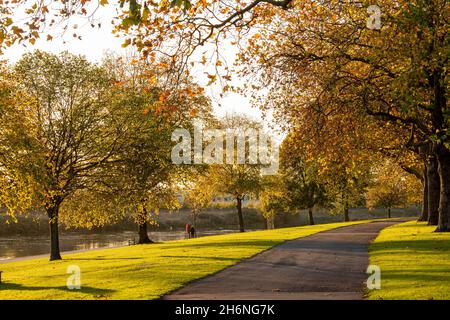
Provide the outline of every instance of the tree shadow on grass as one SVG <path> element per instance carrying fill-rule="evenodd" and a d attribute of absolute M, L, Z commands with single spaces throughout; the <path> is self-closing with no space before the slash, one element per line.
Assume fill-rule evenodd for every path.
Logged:
<path fill-rule="evenodd" d="M 441 254 L 450 250 L 450 241 L 446 238 L 435 238 L 437 239 L 417 240 L 407 240 L 376 242 L 371 245 L 370 249 L 370 253 L 372 256 L 379 255 L 384 255 L 385 250 L 397 251 L 408 250 L 413 250 L 418 253 L 430 255 Z"/>
<path fill-rule="evenodd" d="M 122 260 L 141 260 L 143 259 L 138 257 L 120 258 L 110 258 L 98 257 L 94 257 L 92 258 L 64 258 L 64 261 L 103 261 Z"/>
<path fill-rule="evenodd" d="M 231 261 L 235 262 L 243 260 L 240 258 L 232 258 L 220 257 L 216 257 L 210 256 L 212 257 L 206 256 L 188 256 L 190 255 L 183 256 L 179 256 L 173 255 L 175 256 L 160 256 L 163 258 L 174 258 L 189 259 L 187 260 L 194 259 L 203 259 L 208 260 L 227 261 Z"/>
<path fill-rule="evenodd" d="M 90 294 L 94 295 L 94 297 L 98 296 L 99 297 L 111 294 L 117 290 L 96 288 L 88 286 L 83 286 L 79 289 L 75 289 L 71 290 L 66 287 L 68 286 L 59 286 L 55 287 L 47 286 L 27 286 L 19 284 L 7 282 L 0 283 L 0 291 L 9 290 L 31 291 L 52 290 L 58 290 L 68 292 L 79 293 Z"/>
<path fill-rule="evenodd" d="M 240 246 L 247 247 L 269 247 L 274 246 L 281 243 L 277 240 L 238 240 L 236 241 L 221 241 L 215 242 L 199 243 L 187 242 L 181 245 L 171 245 L 163 249 L 174 249 L 178 248 L 182 249 L 191 248 L 204 248 L 213 247 L 211 248 L 220 247 L 242 247 Z"/>
<path fill-rule="evenodd" d="M 446 283 L 450 283 L 450 274 L 447 268 L 439 268 L 437 269 L 417 270 L 413 270 L 391 271 L 385 272 L 384 277 L 385 280 L 404 281 L 413 281 L 416 283 L 419 281 L 423 283 L 427 283 L 429 281 L 437 281 L 442 283 L 442 284 Z"/>

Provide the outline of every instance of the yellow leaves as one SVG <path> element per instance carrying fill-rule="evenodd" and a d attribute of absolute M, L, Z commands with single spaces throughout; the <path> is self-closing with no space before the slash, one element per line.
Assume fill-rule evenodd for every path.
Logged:
<path fill-rule="evenodd" d="M 156 75 L 152 75 L 149 80 L 149 84 L 151 85 L 155 85 L 157 82 L 157 77 Z"/>
<path fill-rule="evenodd" d="M 122 46 L 122 48 L 124 48 L 128 47 L 131 43 L 131 39 L 125 39 L 124 43 L 120 46 Z"/>
<path fill-rule="evenodd" d="M 11 18 L 6 18 L 4 22 L 4 25 L 8 27 L 8 26 L 12 25 L 13 21 Z"/>
<path fill-rule="evenodd" d="M 109 1 L 108 3 L 108 0 L 100 0 L 99 3 L 101 6 L 105 6 L 108 5 Z"/>
<path fill-rule="evenodd" d="M 207 74 L 207 76 L 209 80 L 208 84 L 207 84 L 208 86 L 214 83 L 214 81 L 215 83 L 217 79 L 217 75 L 209 74 Z"/>

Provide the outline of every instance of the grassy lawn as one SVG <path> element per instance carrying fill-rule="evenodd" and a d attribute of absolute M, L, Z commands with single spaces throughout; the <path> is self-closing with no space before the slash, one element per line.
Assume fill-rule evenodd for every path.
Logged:
<path fill-rule="evenodd" d="M 370 263 L 381 267 L 381 290 L 371 290 L 368 294 L 368 299 L 450 299 L 450 233 L 434 233 L 435 227 L 426 225 L 426 223 L 410 222 L 392 226 L 383 230 L 370 247 Z"/>
<path fill-rule="evenodd" d="M 51 262 L 46 259 L 40 259 L 0 264 L 0 270 L 3 270 L 3 282 L 0 286 L 0 299 L 155 299 L 191 281 L 213 273 L 285 241 L 309 235 L 338 227 L 366 222 L 357 222 L 325 224 L 310 226 L 231 234 L 145 245 L 139 245 L 121 248 L 100 250 L 63 256 L 64 260 Z M 66 283 L 68 277 L 67 270 L 68 265 L 78 265 L 81 270 L 81 290 L 67 290 Z"/>

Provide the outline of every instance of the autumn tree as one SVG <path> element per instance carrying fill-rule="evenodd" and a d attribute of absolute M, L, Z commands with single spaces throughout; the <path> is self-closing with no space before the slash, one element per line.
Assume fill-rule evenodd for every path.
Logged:
<path fill-rule="evenodd" d="M 104 64 L 110 71 L 112 77 L 119 85 L 117 92 L 120 105 L 125 105 L 121 111 L 124 120 L 123 124 L 127 129 L 126 144 L 120 151 L 118 155 L 118 161 L 110 171 L 109 178 L 110 185 L 117 189 L 115 194 L 122 199 L 122 210 L 130 211 L 138 226 L 139 243 L 150 243 L 147 233 L 147 226 L 149 222 L 154 223 L 156 214 L 159 209 L 175 210 L 181 206 L 176 195 L 181 191 L 178 180 L 183 176 L 183 168 L 173 163 L 172 154 L 172 132 L 179 127 L 189 127 L 193 119 L 207 117 L 210 112 L 210 103 L 201 93 L 200 88 L 193 83 L 191 79 L 187 77 L 183 78 L 183 83 L 178 82 L 176 88 L 164 79 L 168 76 L 160 68 L 131 54 L 130 56 L 119 57 L 112 55 L 106 57 Z"/>
<path fill-rule="evenodd" d="M 196 172 L 191 172 L 189 177 L 185 184 L 185 186 L 181 188 L 181 193 L 183 197 L 183 204 L 187 206 L 191 210 L 192 218 L 192 224 L 197 231 L 197 219 L 202 210 L 206 208 L 210 205 L 215 194 L 214 189 L 209 187 L 210 181 L 208 181 L 208 178 L 202 169 L 202 172 L 194 171 Z"/>
<path fill-rule="evenodd" d="M 214 49 L 211 64 L 229 80 L 231 71 L 219 52 L 222 43 L 238 44 L 240 61 L 249 67 L 242 70 L 241 75 L 255 77 L 246 82 L 250 90 L 269 95 L 267 106 L 275 111 L 275 117 L 303 119 L 303 113 L 298 111 L 308 104 L 298 101 L 310 101 L 309 106 L 321 106 L 332 98 L 334 113 L 346 116 L 349 107 L 388 123 L 397 131 L 414 131 L 412 145 L 431 144 L 431 154 L 437 158 L 440 184 L 438 231 L 450 231 L 450 208 L 448 199 L 450 192 L 449 172 L 450 155 L 447 134 L 449 124 L 447 96 L 448 32 L 448 6 L 445 0 L 421 1 L 377 1 L 378 13 L 367 12 L 370 2 L 343 2 L 338 0 L 319 2 L 311 0 L 298 2 L 290 0 L 271 1 L 259 0 L 236 4 L 228 1 L 195 2 L 187 1 L 163 2 L 156 4 L 131 0 L 121 3 L 130 9 L 122 11 L 117 20 L 117 31 L 126 36 L 125 45 L 132 45 L 139 49 L 145 57 L 152 59 L 161 52 L 171 58 L 170 66 L 180 72 L 187 71 L 195 52 L 209 43 Z M 42 18 L 49 10 L 37 5 L 30 13 Z M 199 63 L 207 61 L 205 53 Z M 209 74 L 212 81 L 218 78 Z M 327 112 L 321 112 L 325 119 Z"/>
<path fill-rule="evenodd" d="M 290 199 L 287 191 L 286 186 L 283 175 L 270 175 L 262 178 L 261 187 L 259 194 L 259 209 L 266 220 L 267 225 L 267 229 L 271 229 L 275 228 L 275 217 L 281 213 L 285 212 L 289 209 Z"/>
<path fill-rule="evenodd" d="M 296 113 L 285 107 L 294 105 L 291 100 L 311 101 L 310 108 L 331 98 L 335 106 L 334 112 L 344 116 L 348 113 L 346 105 L 392 125 L 396 130 L 403 127 L 414 131 L 412 145 L 432 144 L 431 153 L 437 158 L 441 186 L 445 186 L 440 195 L 440 214 L 439 231 L 448 231 L 447 179 L 446 170 L 449 154 L 446 138 L 448 127 L 446 92 L 447 75 L 444 71 L 447 60 L 448 40 L 446 16 L 449 9 L 445 1 L 385 2 L 378 3 L 382 16 L 382 23 L 379 30 L 370 29 L 365 4 L 329 2 L 317 4 L 314 0 L 293 6 L 290 10 L 279 12 L 280 19 L 265 20 L 262 31 L 249 42 L 250 47 L 245 58 L 252 65 L 244 73 L 254 70 L 260 72 L 261 87 L 268 88 L 272 104 L 280 116 L 291 115 L 299 119 L 303 113 Z M 299 92 L 286 98 L 284 92 Z M 404 140 L 408 141 L 409 130 L 405 130 Z M 297 102 L 296 110 L 302 107 Z"/>
<path fill-rule="evenodd" d="M 231 157 L 227 156 L 225 161 L 225 154 L 223 149 L 217 156 L 222 159 L 221 164 L 212 164 L 208 173 L 208 179 L 212 180 L 212 185 L 218 193 L 227 194 L 231 195 L 235 198 L 240 232 L 245 232 L 244 221 L 242 210 L 242 202 L 245 196 L 256 195 L 260 187 L 261 171 L 261 165 L 255 160 L 253 156 L 258 153 L 258 146 L 251 142 L 254 133 L 261 128 L 260 124 L 248 118 L 236 115 L 231 115 L 222 120 L 222 128 L 228 131 L 228 136 L 227 143 L 231 144 L 227 149 L 233 152 Z M 223 145 L 223 140 L 226 136 L 222 136 L 218 143 Z"/>
<path fill-rule="evenodd" d="M 331 96 L 335 102 L 335 112 L 345 115 L 347 111 L 346 105 L 391 124 L 396 129 L 412 129 L 414 133 L 413 145 L 432 144 L 432 152 L 445 172 L 448 161 L 448 147 L 445 138 L 448 127 L 445 66 L 447 62 L 448 38 L 446 17 L 449 9 L 444 0 L 434 1 L 401 2 L 382 1 L 377 3 L 378 11 L 373 8 L 368 12 L 369 2 L 358 3 L 335 1 L 322 2 L 312 1 L 253 1 L 230 7 L 226 2 L 215 1 L 207 3 L 176 2 L 170 5 L 164 3 L 156 10 L 150 8 L 133 23 L 118 24 L 118 29 L 129 36 L 127 43 L 135 45 L 147 56 L 163 47 L 165 37 L 176 43 L 165 53 L 180 61 L 181 69 L 186 68 L 188 60 L 195 50 L 209 42 L 216 48 L 212 64 L 221 67 L 219 48 L 220 39 L 235 36 L 235 43 L 239 43 L 241 62 L 249 63 L 249 68 L 242 69 L 241 76 L 255 75 L 262 83 L 258 86 L 253 79 L 247 81 L 250 91 L 268 93 L 270 97 L 262 102 L 275 110 L 275 116 L 299 117 L 299 97 L 315 103 Z M 448 227 L 447 191 L 443 190 L 440 202 L 440 221 L 438 230 L 445 231 Z M 440 178 L 447 187 L 446 175 L 441 172 Z M 229 71 L 226 66 L 221 70 L 229 76 Z M 184 11 L 183 19 L 178 17 Z M 171 17 L 164 21 L 163 16 Z"/>
<path fill-rule="evenodd" d="M 232 195 L 236 201 L 236 206 L 239 224 L 240 233 L 245 231 L 244 224 L 244 219 L 242 209 L 242 203 L 245 197 L 248 196 L 255 195 L 259 187 L 260 179 L 260 173 L 259 168 L 251 165 L 233 164 L 225 164 L 221 165 L 212 165 L 209 173 L 209 177 L 214 184 L 215 189 L 219 193 Z"/>
<path fill-rule="evenodd" d="M 61 259 L 59 247 L 58 222 L 61 214 L 70 215 L 70 212 L 60 212 L 61 207 L 66 199 L 79 190 L 87 190 L 100 178 L 99 170 L 114 163 L 118 151 L 123 146 L 125 130 L 118 121 L 115 105 L 111 103 L 110 81 L 103 69 L 89 63 L 82 57 L 72 55 L 66 52 L 57 55 L 36 51 L 23 57 L 15 66 L 13 75 L 18 84 L 9 95 L 15 99 L 13 110 L 1 118 L 1 130 L 7 134 L 2 140 L 2 151 L 0 157 L 1 166 L 11 184 L 18 192 L 22 187 L 34 200 L 28 204 L 44 208 L 49 218 L 51 246 L 50 260 Z M 16 210 L 9 213 L 15 214 Z"/>
<path fill-rule="evenodd" d="M 283 142 L 281 149 L 280 155 L 281 171 L 284 179 L 285 187 L 287 191 L 288 204 L 291 209 L 297 210 L 308 209 L 308 217 L 310 225 L 314 225 L 313 208 L 318 207 L 326 208 L 330 206 L 330 199 L 324 184 L 320 180 L 318 173 L 317 166 L 311 161 L 307 163 L 305 154 L 296 145 L 295 134 L 289 134 Z"/>
<path fill-rule="evenodd" d="M 378 208 L 383 208 L 387 209 L 387 217 L 391 219 L 391 208 L 405 207 L 406 205 L 416 203 L 420 201 L 420 184 L 416 177 L 407 173 L 393 163 L 387 161 L 374 168 L 374 179 L 367 191 L 367 204 L 369 209 Z"/>

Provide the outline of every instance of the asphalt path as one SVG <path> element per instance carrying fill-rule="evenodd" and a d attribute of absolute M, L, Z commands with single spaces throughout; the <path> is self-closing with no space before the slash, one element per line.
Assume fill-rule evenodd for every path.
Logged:
<path fill-rule="evenodd" d="M 210 276 L 194 281 L 183 287 L 163 297 L 163 299 L 178 300 L 232 300 L 291 299 L 298 300 L 333 299 L 356 300 L 363 299 L 365 284 L 368 276 L 366 272 L 368 265 L 368 247 L 370 243 L 378 234 L 384 228 L 403 221 L 402 220 L 374 222 L 339 228 L 286 242 Z"/>

